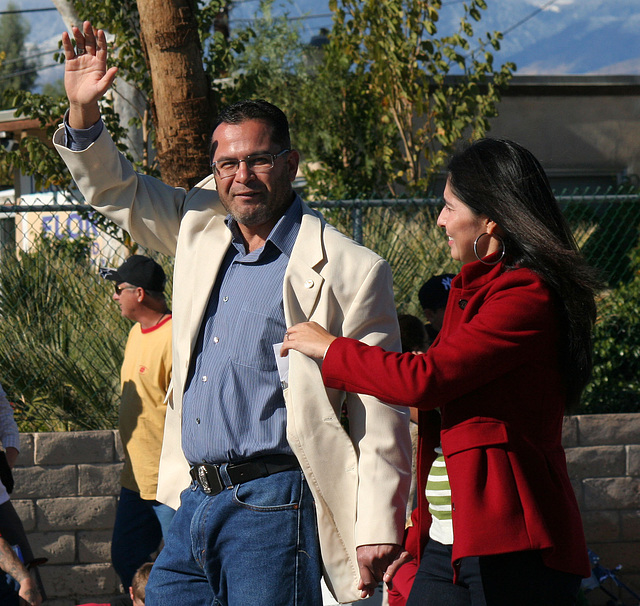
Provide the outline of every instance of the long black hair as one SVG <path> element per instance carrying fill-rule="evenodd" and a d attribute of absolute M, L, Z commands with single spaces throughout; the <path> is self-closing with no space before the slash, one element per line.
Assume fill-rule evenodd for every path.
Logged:
<path fill-rule="evenodd" d="M 587 264 L 578 249 L 568 224 L 561 211 L 542 166 L 530 152 L 516 143 L 507 140 L 486 138 L 477 141 L 453 157 L 448 166 L 450 187 L 454 194 L 477 214 L 481 214 L 496 222 L 503 232 L 505 251 L 505 264 L 509 267 L 526 267 L 537 273 L 556 294 L 563 315 L 562 324 L 566 332 L 561 354 L 568 396 L 567 409 L 572 410 L 579 402 L 581 394 L 591 375 L 592 365 L 592 351 L 591 332 L 596 316 L 595 294 L 601 287 L 597 272 Z"/>

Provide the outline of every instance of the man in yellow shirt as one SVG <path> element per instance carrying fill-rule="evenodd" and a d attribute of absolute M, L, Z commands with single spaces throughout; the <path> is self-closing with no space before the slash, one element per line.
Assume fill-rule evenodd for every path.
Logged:
<path fill-rule="evenodd" d="M 172 366 L 171 330 L 171 314 L 164 297 L 165 275 L 160 265 L 151 259 L 141 255 L 132 255 L 117 269 L 101 269 L 102 277 L 115 282 L 114 301 L 119 304 L 123 316 L 135 322 L 129 334 L 121 372 L 122 394 L 119 421 L 119 428 L 125 455 L 125 461 L 121 476 L 121 490 L 112 539 L 112 562 L 125 590 L 129 588 L 136 570 L 157 551 L 173 517 L 174 510 L 156 500 L 157 480 L 166 411 L 166 394 L 170 385 Z"/>

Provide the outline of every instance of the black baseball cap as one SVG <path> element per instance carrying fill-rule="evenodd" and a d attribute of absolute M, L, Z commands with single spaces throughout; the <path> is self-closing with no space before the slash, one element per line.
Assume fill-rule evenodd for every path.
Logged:
<path fill-rule="evenodd" d="M 99 269 L 101 277 L 119 283 L 127 283 L 150 291 L 163 292 L 166 279 L 165 274 L 161 266 L 152 259 L 142 255 L 133 255 L 125 260 L 125 262 L 117 269 L 103 267 Z"/>
<path fill-rule="evenodd" d="M 431 277 L 419 290 L 418 296 L 422 309 L 430 309 L 435 310 L 446 307 L 452 280 L 455 276 L 454 274 L 442 274 Z"/>

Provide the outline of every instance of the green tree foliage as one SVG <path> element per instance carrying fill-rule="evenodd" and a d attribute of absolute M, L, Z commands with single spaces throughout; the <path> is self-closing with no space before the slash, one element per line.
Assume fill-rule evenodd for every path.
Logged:
<path fill-rule="evenodd" d="M 329 101 L 319 89 L 319 97 L 326 110 L 313 115 L 317 129 L 334 133 L 315 148 L 323 173 L 307 175 L 320 194 L 325 187 L 338 193 L 346 189 L 356 195 L 377 196 L 385 194 L 423 195 L 429 188 L 435 175 L 460 139 L 474 140 L 486 133 L 489 118 L 495 115 L 501 91 L 509 82 L 516 65 L 508 63 L 495 70 L 492 52 L 500 48 L 501 33 L 493 32 L 474 40 L 474 24 L 481 20 L 481 11 L 487 8 L 484 0 L 471 0 L 465 3 L 457 32 L 438 35 L 440 0 L 427 3 L 419 0 L 330 0 L 334 19 L 325 61 L 320 68 L 322 80 L 335 88 Z M 354 167 L 362 178 L 361 185 L 354 188 Z M 340 106 L 339 123 L 331 109 L 335 101 Z M 336 158 L 342 158 L 341 166 L 336 165 Z"/>
<path fill-rule="evenodd" d="M 273 0 L 261 0 L 259 12 L 249 27 L 234 33 L 226 45 L 220 44 L 217 49 L 228 59 L 223 72 L 214 72 L 216 65 L 211 65 L 210 76 L 216 84 L 221 103 L 230 103 L 247 98 L 264 98 L 282 108 L 288 116 L 293 126 L 297 104 L 296 98 L 300 91 L 300 86 L 308 77 L 305 61 L 305 46 L 301 40 L 299 26 L 289 21 L 286 15 L 274 16 L 272 12 Z M 219 73 L 231 75 L 229 79 L 219 81 Z"/>
<path fill-rule="evenodd" d="M 12 107 L 9 100 L 5 96 L 5 92 L 11 90 L 30 90 L 35 82 L 37 75 L 35 70 L 37 62 L 26 57 L 25 48 L 25 41 L 30 30 L 27 20 L 20 14 L 15 12 L 18 8 L 13 2 L 9 2 L 6 11 L 0 18 L 0 52 L 4 53 L 4 59 L 0 67 L 0 108 L 5 109 Z"/>
<path fill-rule="evenodd" d="M 494 32 L 474 40 L 474 25 L 480 20 L 485 0 L 466 2 L 457 32 L 438 34 L 440 0 L 428 3 L 417 0 L 330 0 L 334 19 L 327 45 L 314 53 L 302 44 L 299 33 L 285 17 L 272 16 L 272 0 L 264 0 L 252 26 L 226 37 L 213 26 L 226 4 L 226 0 L 198 1 L 198 16 L 204 63 L 219 104 L 247 97 L 263 97 L 281 106 L 291 119 L 294 140 L 308 164 L 305 168 L 310 196 L 336 198 L 375 197 L 403 194 L 423 196 L 457 141 L 482 136 L 515 66 L 510 63 L 494 70 L 492 51 L 499 49 L 501 34 Z M 135 0 L 84 0 L 75 4 L 79 14 L 110 33 L 111 61 L 118 64 L 120 76 L 135 86 L 149 100 L 152 95 L 150 75 L 140 42 L 139 19 Z M 64 187 L 68 178 L 59 161 L 43 158 L 42 145 L 26 141 L 18 155 L 0 155 L 0 163 L 14 163 L 35 176 L 40 184 Z M 53 107 L 50 99 L 25 95 L 13 99 L 24 115 L 38 115 L 47 126 L 59 121 L 64 101 Z M 108 128 L 125 154 L 124 132 L 108 99 L 103 104 Z M 149 129 L 148 114 L 134 119 L 143 129 Z M 155 174 L 153 163 L 135 168 Z"/>

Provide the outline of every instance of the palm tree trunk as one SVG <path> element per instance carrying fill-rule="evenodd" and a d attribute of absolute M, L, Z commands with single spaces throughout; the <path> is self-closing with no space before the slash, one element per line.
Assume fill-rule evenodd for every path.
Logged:
<path fill-rule="evenodd" d="M 151 75 L 153 88 L 152 117 L 156 132 L 156 145 L 161 174 L 164 182 L 189 189 L 210 171 L 208 156 L 209 137 L 215 114 L 209 84 L 203 67 L 202 54 L 195 14 L 195 0 L 137 0 L 140 17 L 141 36 Z"/>

